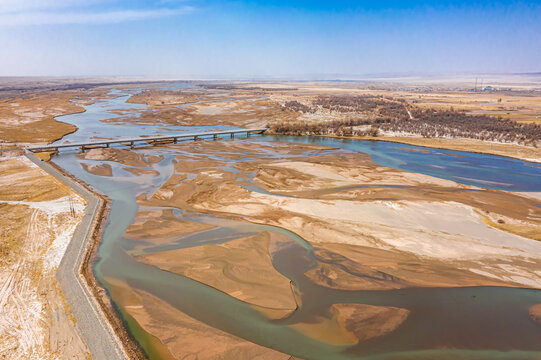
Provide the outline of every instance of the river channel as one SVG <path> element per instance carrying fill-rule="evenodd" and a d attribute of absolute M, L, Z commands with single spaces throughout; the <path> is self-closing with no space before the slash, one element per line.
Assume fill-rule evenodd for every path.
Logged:
<path fill-rule="evenodd" d="M 133 254 L 138 251 L 150 252 L 164 249 L 147 248 L 142 250 L 123 236 L 138 212 L 137 196 L 153 194 L 174 172 L 175 153 L 169 148 L 151 147 L 132 150 L 145 154 L 162 156 L 163 160 L 151 166 L 159 175 L 132 175 L 112 161 L 113 177 L 95 176 L 80 167 L 83 162 L 90 164 L 92 160 L 79 160 L 74 152 L 62 151 L 53 161 L 113 200 L 110 213 L 99 250 L 99 259 L 94 266 L 94 273 L 118 307 L 128 329 L 151 359 L 160 359 L 147 334 L 115 299 L 115 282 L 146 291 L 201 322 L 261 345 L 304 359 L 541 359 L 541 328 L 528 318 L 528 308 L 541 302 L 541 290 L 500 287 L 413 288 L 379 291 L 350 291 L 336 290 L 316 285 L 304 275 L 315 263 L 311 245 L 298 236 L 281 228 L 244 222 L 201 213 L 193 213 L 177 208 L 172 208 L 177 217 L 215 225 L 215 230 L 186 237 L 171 248 L 193 247 L 205 244 L 225 242 L 234 237 L 268 231 L 277 232 L 290 238 L 293 245 L 274 254 L 273 264 L 278 271 L 294 282 L 300 294 L 302 306 L 291 316 L 282 320 L 270 320 L 251 306 L 209 286 L 137 261 Z M 425 148 L 380 141 L 369 141 L 312 137 L 255 136 L 248 139 L 234 140 L 252 143 L 294 142 L 309 143 L 369 154 L 374 162 L 387 167 L 434 176 L 464 184 L 499 190 L 541 192 L 541 165 L 498 156 Z M 318 341 L 294 330 L 290 324 L 311 319 L 324 313 L 331 305 L 341 303 L 364 304 L 401 307 L 411 311 L 410 317 L 396 330 L 390 334 L 355 346 L 338 346 Z M 58 117 L 62 121 L 77 125 L 78 131 L 59 140 L 73 142 L 99 138 L 108 138 L 229 129 L 224 126 L 175 126 L 108 123 L 101 121 L 122 116 L 111 112 L 122 110 L 136 111 L 146 109 L 145 105 L 126 103 L 130 95 L 126 90 L 112 90 L 116 97 L 85 106 L 86 112 Z M 281 155 L 277 152 L 263 155 L 279 159 Z M 181 83 L 173 88 L 188 87 Z"/>

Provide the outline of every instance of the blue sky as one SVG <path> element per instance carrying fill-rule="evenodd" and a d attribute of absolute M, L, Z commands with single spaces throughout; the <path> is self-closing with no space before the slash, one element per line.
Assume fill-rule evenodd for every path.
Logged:
<path fill-rule="evenodd" d="M 355 77 L 370 74 L 429 74 L 541 72 L 541 2 L 509 1 L 315 1 L 291 0 L 285 1 L 137 0 L 0 0 L 0 76 L 41 75 L 108 75 L 163 76 L 200 78 L 249 78 L 272 77 L 309 78 Z"/>

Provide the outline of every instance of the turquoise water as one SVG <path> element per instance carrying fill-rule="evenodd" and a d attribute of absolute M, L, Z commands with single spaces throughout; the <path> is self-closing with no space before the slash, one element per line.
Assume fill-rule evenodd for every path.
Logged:
<path fill-rule="evenodd" d="M 109 278 L 128 283 L 131 287 L 149 292 L 196 319 L 243 338 L 302 358 L 317 359 L 541 359 L 541 328 L 528 319 L 528 307 L 541 303 L 541 291 L 499 287 L 431 288 L 412 288 L 388 291 L 344 291 L 325 288 L 313 283 L 303 274 L 315 265 L 311 246 L 298 236 L 280 228 L 253 224 L 196 213 L 187 214 L 181 209 L 173 209 L 178 217 L 190 216 L 190 220 L 211 223 L 219 227 L 215 230 L 178 238 L 167 245 L 138 248 L 136 244 L 123 237 L 126 229 L 132 222 L 138 209 L 135 198 L 140 194 L 151 194 L 165 182 L 174 171 L 172 162 L 175 154 L 171 146 L 167 149 L 158 147 L 136 150 L 143 153 L 165 156 L 162 162 L 151 166 L 160 176 L 129 176 L 118 164 L 111 162 L 115 176 L 111 178 L 92 175 L 84 171 L 74 153 L 64 152 L 53 160 L 112 199 L 111 211 L 99 251 L 99 259 L 94 268 L 98 280 L 110 291 Z M 291 238 L 290 246 L 278 252 L 273 259 L 276 269 L 293 281 L 301 294 L 302 307 L 288 319 L 271 321 L 250 306 L 215 289 L 185 277 L 163 271 L 136 261 L 132 255 L 137 251 L 150 252 L 182 247 L 224 242 L 239 234 L 253 234 L 264 231 L 275 231 Z M 539 165 L 501 157 L 423 148 L 393 143 L 322 138 L 274 137 L 262 136 L 247 140 L 256 146 L 259 141 L 280 141 L 307 142 L 335 147 L 345 151 L 357 151 L 370 154 L 373 160 L 383 166 L 426 174 L 467 184 L 491 188 L 518 191 L 541 191 L 541 169 Z M 401 327 L 387 336 L 374 339 L 353 347 L 332 346 L 307 337 L 288 326 L 293 323 L 313 321 L 316 316 L 325 316 L 329 306 L 336 303 L 354 303 L 403 307 L 411 310 L 411 315 Z M 62 140 L 77 141 L 95 136 L 118 137 L 163 133 L 162 126 L 115 125 L 100 123 L 104 116 L 118 116 L 107 111 L 133 106 L 136 112 L 145 106 L 125 104 L 126 96 L 89 105 L 86 113 L 66 116 L 59 119 L 80 126 L 80 130 Z M 215 130 L 224 127 L 172 127 L 171 131 Z M 280 157 L 277 152 L 249 157 Z M 429 153 L 412 152 L 400 148 L 422 149 Z"/>

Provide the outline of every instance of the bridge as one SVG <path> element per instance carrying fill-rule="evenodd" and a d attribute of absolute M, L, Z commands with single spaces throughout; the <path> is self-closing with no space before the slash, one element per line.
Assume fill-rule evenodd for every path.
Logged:
<path fill-rule="evenodd" d="M 61 144 L 55 144 L 39 146 L 30 146 L 25 148 L 32 152 L 58 152 L 59 149 L 72 148 L 80 149 L 84 152 L 86 149 L 101 148 L 107 148 L 114 144 L 129 146 L 133 149 L 137 143 L 144 143 L 152 145 L 161 145 L 165 144 L 176 143 L 180 140 L 196 140 L 206 138 L 211 138 L 215 140 L 221 136 L 225 136 L 229 135 L 231 139 L 237 134 L 241 135 L 245 133 L 248 137 L 252 134 L 263 134 L 268 128 L 262 128 L 258 129 L 241 129 L 203 132 L 197 133 L 189 133 L 172 135 L 129 138 L 123 138 L 119 139 Z"/>

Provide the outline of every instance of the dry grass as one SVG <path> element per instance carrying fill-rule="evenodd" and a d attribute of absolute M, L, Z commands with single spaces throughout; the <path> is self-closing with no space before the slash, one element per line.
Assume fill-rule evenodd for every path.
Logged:
<path fill-rule="evenodd" d="M 28 164 L 16 158 L 14 159 L 8 159 L 0 162 L 0 172 L 2 175 L 0 178 L 0 199 L 7 201 L 48 201 L 71 195 L 71 191 L 65 186 L 39 168 L 34 166 L 28 166 Z"/>
<path fill-rule="evenodd" d="M 132 103 L 138 103 L 148 105 L 175 105 L 188 103 L 197 101 L 197 93 L 188 92 L 176 90 L 170 90 L 153 89 L 149 90 L 146 90 L 132 96 L 127 102 Z"/>
<path fill-rule="evenodd" d="M 0 217 L 1 221 L 0 232 L 0 268 L 2 268 L 13 264 L 20 257 L 21 249 L 25 242 L 21 240 L 25 238 L 28 226 L 28 222 L 33 211 L 26 205 L 14 205 L 0 204 Z"/>
<path fill-rule="evenodd" d="M 424 108 L 433 108 L 443 110 L 448 110 L 452 108 L 456 110 L 463 110 L 472 115 L 486 115 L 500 117 L 520 122 L 531 123 L 541 123 L 541 96 L 530 94 L 523 92 L 507 92 L 503 93 L 495 92 L 480 93 L 466 92 L 436 92 L 420 94 L 403 92 L 399 92 L 394 95 L 412 102 L 418 106 Z"/>
<path fill-rule="evenodd" d="M 74 132 L 77 128 L 73 125 L 58 121 L 53 118 L 56 116 L 85 111 L 82 107 L 70 102 L 71 98 L 78 94 L 76 91 L 51 91 L 43 93 L 33 93 L 29 95 L 24 94 L 19 97 L 14 97 L 4 98 L 0 100 L 0 141 L 15 143 L 23 143 L 50 142 L 60 138 L 66 134 Z"/>

